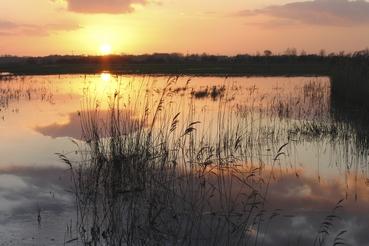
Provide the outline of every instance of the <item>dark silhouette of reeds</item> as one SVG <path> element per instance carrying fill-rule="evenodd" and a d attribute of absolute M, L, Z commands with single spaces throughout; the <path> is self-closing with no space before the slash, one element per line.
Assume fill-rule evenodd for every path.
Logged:
<path fill-rule="evenodd" d="M 134 95 L 123 94 L 118 90 L 109 98 L 109 117 L 100 117 L 101 110 L 92 97 L 86 97 L 80 114 L 84 143 L 78 144 L 80 160 L 72 161 L 62 154 L 57 155 L 70 167 L 75 188 L 79 230 L 82 242 L 91 245 L 258 245 L 263 242 L 260 235 L 271 230 L 265 204 L 268 200 L 268 192 L 276 173 L 289 153 L 293 144 L 298 141 L 326 138 L 340 138 L 340 125 L 327 120 L 324 112 L 329 112 L 327 93 L 330 89 L 312 81 L 296 91 L 302 96 L 290 95 L 272 98 L 265 108 L 251 108 L 231 105 L 226 95 L 219 97 L 217 117 L 212 126 L 214 130 L 210 132 L 206 121 L 199 121 L 193 109 L 193 96 L 187 111 L 177 112 L 181 107 L 173 107 L 172 98 L 175 93 L 185 93 L 187 89 L 176 90 L 177 77 L 171 77 L 161 89 L 144 86 Z M 266 117 L 285 123 L 265 126 L 261 120 Z M 123 96 L 136 99 L 127 104 L 122 101 Z M 289 123 L 288 118 L 300 120 L 301 125 Z M 256 89 L 249 95 L 255 106 Z M 337 244 L 342 241 L 343 233 L 337 235 Z M 270 216 L 274 217 L 278 215 L 275 211 Z M 265 146 L 272 146 L 264 152 Z M 260 97 L 261 102 L 267 99 Z"/>
<path fill-rule="evenodd" d="M 99 113 L 99 109 L 82 111 L 90 114 L 81 114 L 82 127 L 87 145 L 81 151 L 82 161 L 74 164 L 63 155 L 58 155 L 71 169 L 75 183 L 81 237 L 84 242 L 94 245 L 105 243 L 109 245 L 164 245 L 193 244 L 228 245 L 243 244 L 255 240 L 255 235 L 246 232 L 256 226 L 254 220 L 264 199 L 260 190 L 257 169 L 242 165 L 239 158 L 241 136 L 233 136 L 226 130 L 218 132 L 220 138 L 214 142 L 204 139 L 199 139 L 195 133 L 201 122 L 191 120 L 191 114 L 187 118 L 189 122 L 181 123 L 182 116 L 179 112 L 170 117 L 165 109 L 172 90 L 169 88 L 177 80 L 171 77 L 153 102 L 154 107 L 149 104 L 151 100 L 148 91 L 142 105 L 136 104 L 136 115 L 140 115 L 137 121 L 126 121 L 120 107 L 119 92 L 115 93 L 110 102 L 111 117 L 102 125 L 96 122 Z M 162 119 L 172 119 L 167 122 Z"/>

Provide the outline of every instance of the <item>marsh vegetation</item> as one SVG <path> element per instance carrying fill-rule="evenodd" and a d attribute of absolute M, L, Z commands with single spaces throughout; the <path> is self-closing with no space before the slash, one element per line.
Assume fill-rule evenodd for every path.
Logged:
<path fill-rule="evenodd" d="M 35 108 L 43 108 L 37 117 L 48 121 L 34 124 L 33 130 L 48 139 L 48 144 L 64 140 L 55 148 L 56 156 L 68 169 L 72 181 L 64 189 L 72 191 L 78 217 L 67 223 L 67 232 L 63 242 L 68 244 L 81 243 L 89 245 L 271 245 L 275 244 L 311 245 L 358 244 L 361 227 L 366 229 L 367 222 L 357 220 L 363 216 L 362 208 L 366 206 L 368 175 L 365 116 L 360 117 L 358 105 L 347 107 L 337 103 L 333 79 L 326 77 L 273 77 L 269 78 L 217 77 L 187 77 L 117 76 L 104 73 L 100 76 L 83 76 L 8 77 L 0 82 L 0 116 L 4 117 L 1 124 L 13 124 L 17 116 L 23 126 L 22 113 L 32 118 Z M 41 203 L 40 209 L 43 224 L 45 208 Z M 356 223 L 358 228 L 350 228 L 350 223 Z M 68 143 L 68 149 L 59 150 Z M 56 112 L 51 117 L 48 112 Z"/>
<path fill-rule="evenodd" d="M 292 173 L 299 179 L 301 170 L 292 160 L 296 158 L 298 146 L 304 143 L 328 143 L 332 149 L 350 148 L 352 152 L 336 152 L 333 162 L 353 158 L 366 162 L 367 149 L 355 144 L 356 136 L 347 125 L 334 119 L 331 115 L 332 108 L 330 95 L 331 87 L 328 79 L 312 78 L 289 89 L 277 85 L 261 89 L 255 85 L 243 87 L 227 80 L 223 85 L 202 87 L 197 90 L 188 89 L 193 80 L 182 80 L 183 86 L 177 77 L 171 77 L 164 83 L 158 84 L 153 80 L 131 83 L 123 89 L 120 85 L 108 98 L 107 107 L 110 117 L 101 117 L 100 102 L 86 94 L 80 115 L 83 142 L 78 144 L 79 160 L 74 162 L 64 154 L 57 154 L 70 168 L 75 186 L 79 220 L 79 231 L 83 242 L 95 245 L 262 245 L 266 243 L 273 219 L 277 217 L 298 216 L 284 213 L 281 208 L 270 206 L 269 193 L 278 178 Z M 322 216 L 322 225 L 317 224 L 315 236 L 300 243 L 319 245 L 332 245 L 345 242 L 343 238 L 346 230 L 333 227 L 338 211 L 342 204 L 341 200 L 331 212 L 327 211 L 327 217 Z M 346 166 L 341 170 L 349 176 L 352 168 L 359 169 L 359 161 L 352 166 Z M 349 182 L 347 178 L 346 200 L 349 196 Z M 320 175 L 318 158 L 318 183 L 324 178 Z M 291 238 L 291 242 L 299 242 L 300 238 Z M 211 106 L 203 99 L 212 101 Z M 356 170 L 355 176 L 357 181 L 359 175 Z"/>

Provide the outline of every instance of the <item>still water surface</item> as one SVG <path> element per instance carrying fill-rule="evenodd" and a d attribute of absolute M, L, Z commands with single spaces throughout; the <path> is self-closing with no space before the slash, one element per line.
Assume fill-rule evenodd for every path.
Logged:
<path fill-rule="evenodd" d="M 222 116 L 231 122 L 227 126 L 242 122 L 244 135 L 248 138 L 247 163 L 269 170 L 274 155 L 280 146 L 287 142 L 286 154 L 275 168 L 266 207 L 270 211 L 278 211 L 279 217 L 272 222 L 269 230 L 264 230 L 262 245 L 309 244 L 319 229 L 321 223 L 339 200 L 344 199 L 343 208 L 339 211 L 341 219 L 336 222 L 334 232 L 346 230 L 345 241 L 352 245 L 369 245 L 369 217 L 368 174 L 367 151 L 359 143 L 357 133 L 350 123 L 338 119 L 331 101 L 330 80 L 325 77 L 238 77 L 232 78 L 210 77 L 180 77 L 171 88 L 169 106 L 165 108 L 171 116 L 177 112 L 192 112 L 191 119 L 201 121 L 196 133 L 210 139 L 215 136 Z M 97 103 L 102 113 L 109 110 L 109 101 L 117 90 L 121 92 L 123 105 L 140 101 L 140 91 L 152 90 L 153 101 L 158 100 L 160 92 L 167 82 L 168 77 L 116 76 L 104 73 L 100 75 L 76 75 L 15 77 L 0 81 L 0 245 L 58 245 L 78 237 L 75 229 L 76 223 L 71 182 L 67 168 L 54 153 L 62 153 L 73 158 L 77 143 L 81 141 L 80 111 L 89 111 Z"/>

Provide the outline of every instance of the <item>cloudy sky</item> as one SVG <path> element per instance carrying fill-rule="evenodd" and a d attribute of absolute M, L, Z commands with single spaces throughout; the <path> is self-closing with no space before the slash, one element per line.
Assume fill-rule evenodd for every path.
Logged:
<path fill-rule="evenodd" d="M 93 0 L 0 0 L 0 54 L 31 55 L 66 54 L 100 54 L 102 46 L 114 53 L 124 53 L 135 54 L 161 52 L 202 53 L 225 54 L 252 53 L 269 49 L 277 53 L 293 47 L 300 51 L 317 52 L 321 49 L 332 51 L 352 51 L 367 48 L 369 44 L 369 2 L 362 0 L 353 1 L 343 0 L 311 0 L 307 1 L 289 0 Z"/>

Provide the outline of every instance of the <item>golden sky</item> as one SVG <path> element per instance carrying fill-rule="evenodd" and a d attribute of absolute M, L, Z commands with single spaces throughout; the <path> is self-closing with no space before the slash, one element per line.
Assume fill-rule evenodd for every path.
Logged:
<path fill-rule="evenodd" d="M 0 0 L 0 54 L 26 55 L 123 53 L 136 54 L 159 52 L 202 53 L 222 54 L 253 53 L 269 49 L 277 53 L 292 47 L 309 52 L 317 52 L 321 49 L 338 52 L 342 50 L 351 51 L 367 48 L 369 44 L 369 2 L 364 1 L 334 0 L 312 0 L 308 1 L 290 0 L 104 0 Z"/>

